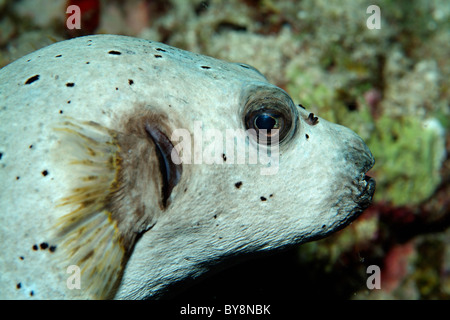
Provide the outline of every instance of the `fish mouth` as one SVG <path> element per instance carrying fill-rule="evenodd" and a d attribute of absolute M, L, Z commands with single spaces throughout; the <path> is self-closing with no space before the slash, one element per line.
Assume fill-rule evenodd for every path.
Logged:
<path fill-rule="evenodd" d="M 369 207 L 372 203 L 372 200 L 375 192 L 376 186 L 376 182 L 374 178 L 370 177 L 367 173 L 373 166 L 373 162 L 363 169 L 364 174 L 362 178 L 358 179 L 359 190 L 359 194 L 355 197 L 355 201 L 359 210 L 362 211 Z"/>
<path fill-rule="evenodd" d="M 375 191 L 376 184 L 375 179 L 365 174 L 362 178 L 358 179 L 358 183 L 360 190 L 359 194 L 354 197 L 353 200 L 354 206 L 350 213 L 347 213 L 344 218 L 340 223 L 336 230 L 342 229 L 360 216 L 372 203 L 373 196 Z"/>
<path fill-rule="evenodd" d="M 358 198 L 357 202 L 361 208 L 361 209 L 365 209 L 371 205 L 376 186 L 376 182 L 375 179 L 367 175 L 364 175 L 363 182 L 364 180 L 366 185 L 364 188 Z"/>
<path fill-rule="evenodd" d="M 375 160 L 368 148 L 364 156 L 365 160 L 363 165 L 360 169 L 361 174 L 358 182 L 360 192 L 355 199 L 359 209 L 362 211 L 369 207 L 372 203 L 372 200 L 375 192 L 376 186 L 376 182 L 374 178 L 373 178 L 366 174 L 372 169 L 375 164 Z"/>

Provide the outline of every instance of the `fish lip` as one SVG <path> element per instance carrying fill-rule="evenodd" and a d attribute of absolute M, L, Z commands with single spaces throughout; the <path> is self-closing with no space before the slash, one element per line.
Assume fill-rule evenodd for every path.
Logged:
<path fill-rule="evenodd" d="M 366 182 L 366 186 L 364 190 L 364 194 L 366 194 L 371 197 L 369 198 L 372 200 L 376 187 L 376 183 L 375 179 L 365 174 L 364 179 Z"/>
<path fill-rule="evenodd" d="M 369 207 L 372 203 L 372 202 L 376 187 L 376 183 L 375 179 L 365 174 L 361 182 L 364 182 L 365 186 L 357 197 L 356 202 L 358 205 L 359 209 L 364 210 Z"/>
<path fill-rule="evenodd" d="M 373 196 L 375 191 L 376 184 L 375 179 L 367 175 L 363 175 L 365 176 L 360 180 L 360 183 L 364 183 L 365 185 L 360 193 L 353 200 L 355 205 L 351 213 L 347 215 L 335 230 L 339 230 L 343 228 L 351 223 L 359 217 L 372 203 Z"/>
<path fill-rule="evenodd" d="M 372 202 L 376 187 L 376 183 L 375 179 L 366 174 L 371 170 L 375 164 L 375 160 L 369 150 L 366 155 L 366 159 L 363 164 L 363 165 L 360 169 L 361 175 L 358 180 L 358 183 L 360 187 L 360 193 L 356 197 L 355 201 L 357 204 L 358 209 L 362 211 L 369 207 L 372 203 Z"/>
<path fill-rule="evenodd" d="M 367 175 L 368 171 L 372 169 L 375 164 L 375 160 L 373 156 L 369 150 L 367 152 L 367 159 L 360 171 L 364 173 L 363 177 L 360 182 L 365 184 L 365 186 L 362 190 L 358 198 L 357 202 L 361 208 L 363 210 L 370 206 L 375 192 L 376 186 L 376 182 L 374 178 Z"/>

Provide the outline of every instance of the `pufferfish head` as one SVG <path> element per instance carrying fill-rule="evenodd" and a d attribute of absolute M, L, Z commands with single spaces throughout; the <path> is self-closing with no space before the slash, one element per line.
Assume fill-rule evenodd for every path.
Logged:
<path fill-rule="evenodd" d="M 251 253 L 278 249 L 323 237 L 342 228 L 353 220 L 370 204 L 376 183 L 365 175 L 375 162 L 365 143 L 351 130 L 318 117 L 294 102 L 285 91 L 269 83 L 263 75 L 248 65 L 222 61 L 177 49 L 160 43 L 120 36 L 98 35 L 61 42 L 40 50 L 4 68 L 0 74 L 3 91 L 9 93 L 0 97 L 8 130 L 0 132 L 8 140 L 4 161 L 9 169 L 0 173 L 9 179 L 9 173 L 28 166 L 30 173 L 45 163 L 50 173 L 44 183 L 39 174 L 28 180 L 22 178 L 21 187 L 11 187 L 2 194 L 3 205 L 10 217 L 1 229 L 12 241 L 15 236 L 8 226 L 27 226 L 27 237 L 45 237 L 56 248 L 55 261 L 43 258 L 36 275 L 52 270 L 54 280 L 41 283 L 48 293 L 42 297 L 123 298 L 155 298 L 163 296 L 172 286 L 197 278 L 217 265 Z M 83 291 L 69 291 L 64 283 L 66 267 L 75 265 L 80 269 Z M 25 131 L 27 137 L 39 137 L 40 145 L 15 152 Z M 26 188 L 28 199 L 18 206 L 15 199 L 22 199 Z M 33 205 L 30 199 L 40 199 Z"/>
<path fill-rule="evenodd" d="M 160 199 L 167 199 L 167 210 L 149 232 L 143 234 L 132 256 L 117 294 L 121 298 L 140 297 L 146 286 L 154 288 L 151 295 L 165 293 L 166 283 L 179 278 L 192 279 L 211 269 L 215 265 L 240 255 L 283 248 L 296 244 L 321 238 L 346 226 L 370 205 L 376 182 L 365 174 L 375 164 L 371 153 L 360 137 L 347 128 L 329 122 L 296 105 L 285 91 L 268 83 L 253 81 L 240 86 L 230 99 L 228 92 L 216 99 L 223 102 L 213 118 L 207 111 L 201 110 L 194 121 L 184 122 L 182 127 L 168 125 L 169 131 L 158 132 L 170 140 L 170 148 L 158 147 L 162 150 L 160 157 L 162 176 L 169 179 L 164 183 L 172 191 L 169 196 L 162 191 Z M 141 279 L 156 266 L 145 264 L 150 247 L 152 254 L 162 259 L 157 271 L 170 270 L 168 277 L 156 284 L 152 281 L 138 283 L 135 279 Z M 171 252 L 169 259 L 162 258 L 161 247 Z M 205 107 L 217 102 L 205 98 Z M 143 291 L 135 292 L 134 286 L 142 286 Z M 179 119 L 184 117 L 180 114 L 175 117 Z M 176 164 L 167 165 L 174 160 Z"/>

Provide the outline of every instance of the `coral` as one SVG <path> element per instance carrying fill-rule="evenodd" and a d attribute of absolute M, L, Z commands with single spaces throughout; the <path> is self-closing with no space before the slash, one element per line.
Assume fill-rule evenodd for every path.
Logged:
<path fill-rule="evenodd" d="M 381 285 L 383 290 L 388 293 L 397 288 L 399 284 L 408 273 L 408 266 L 410 263 L 410 257 L 414 250 L 414 243 L 407 243 L 405 244 L 398 244 L 394 246 L 389 250 L 385 256 L 382 270 L 381 275 Z"/>

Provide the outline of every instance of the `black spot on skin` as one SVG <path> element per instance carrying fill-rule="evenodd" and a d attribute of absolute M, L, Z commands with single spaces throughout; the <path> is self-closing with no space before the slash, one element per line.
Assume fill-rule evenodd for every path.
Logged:
<path fill-rule="evenodd" d="M 211 67 L 207 66 L 201 66 L 202 69 L 211 69 Z"/>
<path fill-rule="evenodd" d="M 62 114 L 63 114 L 63 110 L 59 110 L 59 113 Z"/>
<path fill-rule="evenodd" d="M 19 180 L 21 178 L 18 176 L 17 175 L 16 180 Z"/>
<path fill-rule="evenodd" d="M 301 109 L 305 109 L 305 107 L 303 105 L 299 104 L 298 103 L 298 107 L 303 108 Z"/>
<path fill-rule="evenodd" d="M 31 145 L 30 144 L 29 149 L 32 149 L 33 147 L 33 145 Z"/>
<path fill-rule="evenodd" d="M 75 85 L 75 84 L 70 82 L 65 84 L 67 85 L 65 86 L 70 87 L 74 87 Z"/>
<path fill-rule="evenodd" d="M 318 122 L 318 117 L 315 117 L 313 113 L 309 113 L 308 117 L 306 121 L 308 124 L 312 125 L 316 125 L 319 121 Z"/>
<path fill-rule="evenodd" d="M 129 85 L 133 85 L 134 83 L 135 82 L 131 79 L 128 79 L 128 81 Z"/>
<path fill-rule="evenodd" d="M 248 66 L 241 64 L 240 65 L 241 67 L 246 69 L 250 69 Z"/>
<path fill-rule="evenodd" d="M 67 104 L 70 104 L 71 102 L 71 100 L 69 100 L 68 99 Z"/>
<path fill-rule="evenodd" d="M 21 283 L 20 282 L 16 284 L 16 288 L 19 289 L 21 288 Z"/>
<path fill-rule="evenodd" d="M 58 58 L 63 56 L 60 54 L 58 55 L 56 55 L 55 58 Z"/>
<path fill-rule="evenodd" d="M 157 48 L 156 50 L 161 52 L 165 52 L 167 51 L 161 48 Z"/>
<path fill-rule="evenodd" d="M 32 247 L 32 250 L 37 251 L 38 249 L 38 247 L 35 243 Z"/>
<path fill-rule="evenodd" d="M 155 58 L 162 58 L 162 55 L 154 55 Z"/>
<path fill-rule="evenodd" d="M 0 152 L 0 161 L 2 159 L 3 153 Z"/>
<path fill-rule="evenodd" d="M 225 154 L 223 152 L 222 157 L 224 161 L 225 163 L 227 159 Z"/>
<path fill-rule="evenodd" d="M 20 260 L 24 260 L 24 257 L 22 256 L 19 257 Z"/>
<path fill-rule="evenodd" d="M 43 173 L 42 174 L 44 177 L 48 175 L 50 173 L 46 170 L 45 170 L 41 172 Z"/>
<path fill-rule="evenodd" d="M 108 52 L 109 54 L 114 55 L 121 55 L 121 52 L 113 50 L 112 50 Z"/>
<path fill-rule="evenodd" d="M 41 250 L 44 250 L 48 248 L 49 247 L 48 243 L 44 242 L 39 245 Z"/>
<path fill-rule="evenodd" d="M 322 229 L 325 229 L 326 227 L 326 225 L 322 225 Z"/>
<path fill-rule="evenodd" d="M 217 215 L 214 215 L 214 219 L 217 219 Z"/>
<path fill-rule="evenodd" d="M 50 245 L 49 250 L 51 253 L 55 252 L 56 248 L 56 246 L 51 246 Z"/>
<path fill-rule="evenodd" d="M 117 86 L 115 89 L 116 91 L 119 90 Z"/>
<path fill-rule="evenodd" d="M 265 201 L 268 199 L 262 196 L 260 197 L 261 201 Z"/>
<path fill-rule="evenodd" d="M 34 296 L 34 291 L 30 291 L 30 296 Z"/>
<path fill-rule="evenodd" d="M 273 194 L 270 194 L 269 197 L 272 198 L 273 196 Z"/>
<path fill-rule="evenodd" d="M 240 181 L 236 183 L 235 182 L 235 187 L 238 189 L 242 186 L 242 182 Z"/>
<path fill-rule="evenodd" d="M 307 134 L 305 134 L 306 139 L 309 139 L 309 135 Z"/>
<path fill-rule="evenodd" d="M 86 62 L 86 64 L 90 64 L 90 62 Z"/>
<path fill-rule="evenodd" d="M 39 80 L 40 75 L 39 77 L 39 75 L 35 75 L 27 79 L 25 83 L 26 85 L 29 84 L 30 84 L 38 80 Z"/>

